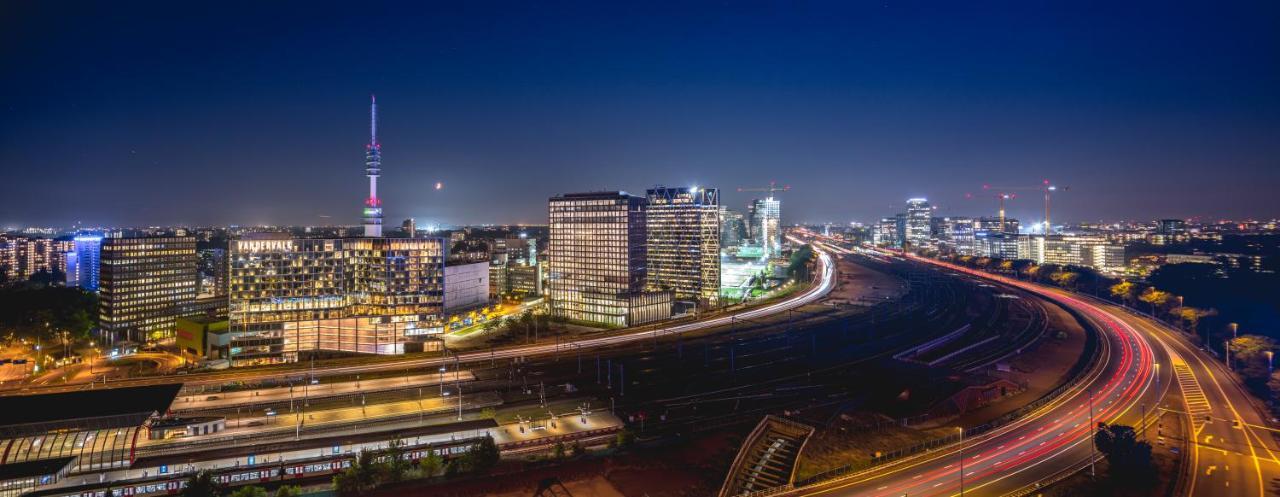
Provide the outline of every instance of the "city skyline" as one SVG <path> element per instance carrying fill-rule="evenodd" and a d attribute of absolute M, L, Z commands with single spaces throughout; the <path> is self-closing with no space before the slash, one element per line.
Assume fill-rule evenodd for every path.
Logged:
<path fill-rule="evenodd" d="M 1206 15 L 1187 6 L 1026 9 L 1033 7 L 946 9 L 880 5 L 730 8 L 692 6 L 678 10 L 570 5 L 554 12 L 510 6 L 508 18 L 480 6 L 349 9 L 320 6 L 282 31 L 269 19 L 290 9 L 277 4 L 254 16 L 144 6 L 52 16 L 45 5 L 22 5 L 10 16 L 0 60 L 10 68 L 44 63 L 40 76 L 0 81 L 10 100 L 0 121 L 0 161 L 7 173 L 0 191 L 0 226 L 146 225 L 357 225 L 364 138 L 370 92 L 382 97 L 385 220 L 411 218 L 442 224 L 545 223 L 544 198 L 560 192 L 624 189 L 639 193 L 661 181 L 720 187 L 724 205 L 741 210 L 754 197 L 735 190 L 775 181 L 795 187 L 782 195 L 786 222 L 872 222 L 914 197 L 926 197 L 946 215 L 990 216 L 995 206 L 966 196 L 986 184 L 1036 184 L 1046 178 L 1072 189 L 1056 201 L 1055 218 L 1064 222 L 1172 218 L 1266 218 L 1280 216 L 1280 205 L 1268 192 L 1280 181 L 1279 146 L 1273 138 L 1280 104 L 1273 89 L 1280 80 L 1274 5 L 1231 6 Z M 1009 217 L 1035 222 L 1039 203 L 1020 199 L 1009 206 Z"/>

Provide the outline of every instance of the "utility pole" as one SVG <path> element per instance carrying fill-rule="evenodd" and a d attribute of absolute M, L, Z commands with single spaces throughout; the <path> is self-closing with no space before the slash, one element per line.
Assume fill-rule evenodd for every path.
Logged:
<path fill-rule="evenodd" d="M 960 496 L 963 497 L 964 493 L 964 456 L 963 451 L 964 435 L 964 431 L 963 427 L 958 427 L 960 438 L 959 446 L 958 447 L 960 463 L 959 464 Z"/>
<path fill-rule="evenodd" d="M 1091 477 L 1096 477 L 1096 469 L 1095 465 L 1096 455 L 1096 425 L 1094 424 L 1093 409 L 1093 391 L 1089 389 L 1089 396 L 1088 400 L 1089 404 L 1090 426 L 1091 457 L 1090 458 L 1090 473 Z"/>

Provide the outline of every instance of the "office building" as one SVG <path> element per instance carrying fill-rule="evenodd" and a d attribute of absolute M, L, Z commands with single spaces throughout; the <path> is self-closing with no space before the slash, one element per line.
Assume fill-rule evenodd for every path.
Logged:
<path fill-rule="evenodd" d="M 974 255 L 975 251 L 975 226 L 973 218 L 963 217 L 951 217 L 944 220 L 943 225 L 944 238 L 949 249 L 955 253 L 961 255 Z"/>
<path fill-rule="evenodd" d="M 974 244 L 974 255 L 981 257 L 990 257 L 1004 259 L 1019 259 L 1019 236 L 1014 234 L 980 231 L 975 233 Z"/>
<path fill-rule="evenodd" d="M 431 238 L 293 239 L 286 234 L 256 233 L 231 242 L 229 309 L 231 340 L 229 355 L 233 366 L 295 361 L 303 354 L 323 352 L 396 354 L 405 352 L 406 345 L 424 335 L 443 332 L 445 252 L 443 239 Z"/>
<path fill-rule="evenodd" d="M 410 238 L 415 238 L 417 233 L 415 219 L 409 218 L 403 221 L 401 225 L 401 230 L 405 237 Z"/>
<path fill-rule="evenodd" d="M 745 219 L 741 212 L 730 209 L 724 205 L 720 205 L 721 232 L 721 238 L 720 243 L 722 248 L 737 247 L 747 236 L 747 229 Z"/>
<path fill-rule="evenodd" d="M 1006 233 L 1018 233 L 1020 229 L 1019 220 L 1006 217 L 1004 220 L 1004 225 L 1002 229 L 1001 225 L 1001 221 L 999 217 L 979 217 L 975 224 L 975 231 L 984 232 L 991 234 Z"/>
<path fill-rule="evenodd" d="M 905 242 L 914 248 L 930 246 L 930 220 L 932 216 L 932 209 L 927 200 L 923 198 L 914 198 L 907 201 L 905 236 Z"/>
<path fill-rule="evenodd" d="M 67 276 L 68 286 L 75 286 L 88 291 L 98 292 L 100 278 L 101 256 L 101 249 L 103 237 L 95 235 L 81 235 L 73 238 L 73 250 L 67 253 Z M 74 285 L 70 282 L 74 281 Z"/>
<path fill-rule="evenodd" d="M 1185 235 L 1187 231 L 1186 221 L 1179 219 L 1163 219 L 1159 221 L 1158 232 L 1160 234 L 1174 236 Z"/>
<path fill-rule="evenodd" d="M 448 315 L 485 306 L 489 304 L 490 285 L 489 262 L 482 261 L 473 263 L 459 264 L 452 264 L 446 263 L 444 270 L 444 312 Z"/>
<path fill-rule="evenodd" d="M 882 247 L 886 247 L 897 248 L 901 247 L 901 240 L 899 237 L 898 224 L 896 218 L 882 218 L 876 225 L 872 235 L 874 245 Z"/>
<path fill-rule="evenodd" d="M 198 294 L 202 296 L 226 296 L 228 280 L 228 250 L 217 248 L 213 249 L 203 249 L 199 251 L 200 286 Z"/>
<path fill-rule="evenodd" d="M 188 236 L 156 236 L 152 237 L 110 237 L 101 239 L 99 297 L 99 323 L 103 332 L 120 339 L 127 337 L 137 340 L 153 340 L 173 337 L 174 322 L 195 299 L 197 291 L 197 263 L 195 238 Z"/>
<path fill-rule="evenodd" d="M 651 291 L 671 290 L 677 300 L 690 301 L 702 305 L 715 305 L 718 301 L 720 282 L 720 211 L 718 190 L 714 188 L 684 187 L 659 187 L 646 191 L 647 205 L 645 209 L 647 287 Z"/>
<path fill-rule="evenodd" d="M 647 292 L 645 199 L 622 192 L 596 192 L 559 195 L 549 200 L 550 243 L 548 249 L 548 298 L 552 315 L 566 319 L 598 323 L 614 326 L 629 326 L 671 317 L 672 292 Z"/>
<path fill-rule="evenodd" d="M 777 257 L 781 254 L 782 240 L 780 217 L 780 201 L 772 197 L 762 199 L 754 199 L 749 209 L 751 216 L 751 235 L 764 250 L 765 257 Z"/>

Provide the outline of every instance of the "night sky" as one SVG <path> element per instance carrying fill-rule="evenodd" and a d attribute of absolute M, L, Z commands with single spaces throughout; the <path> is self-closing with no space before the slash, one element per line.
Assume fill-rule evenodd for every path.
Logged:
<path fill-rule="evenodd" d="M 0 225 L 333 224 L 357 224 L 366 185 L 363 170 L 369 93 L 378 94 L 383 161 L 382 193 L 388 225 L 412 215 L 421 223 L 546 223 L 546 197 L 565 192 L 619 188 L 638 193 L 655 184 L 721 187 L 727 204 L 741 208 L 751 197 L 734 189 L 776 182 L 793 186 L 782 198 L 784 222 L 868 221 L 900 211 L 907 197 L 926 196 L 945 214 L 991 214 L 995 201 L 964 199 L 983 184 L 1034 185 L 1047 178 L 1072 189 L 1055 199 L 1055 221 L 1280 215 L 1280 1 L 1233 3 L 1026 2 L 736 3 L 602 6 L 603 2 L 459 2 L 329 6 L 320 2 L 164 3 L 28 1 L 0 5 Z M 1011 206 L 1013 217 L 1040 218 L 1041 202 L 1030 192 Z"/>

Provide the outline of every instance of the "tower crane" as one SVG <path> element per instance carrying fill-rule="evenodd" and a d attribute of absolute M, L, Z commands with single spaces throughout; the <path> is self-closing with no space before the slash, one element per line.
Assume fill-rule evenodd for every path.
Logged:
<path fill-rule="evenodd" d="M 737 192 L 768 192 L 770 198 L 775 192 L 789 191 L 790 187 L 789 185 L 778 187 L 775 181 L 770 181 L 768 187 L 760 188 L 738 188 Z"/>
<path fill-rule="evenodd" d="M 1069 187 L 1059 187 L 1053 184 L 1046 178 L 1040 185 L 1028 186 L 1004 187 L 990 187 L 988 184 L 983 186 L 984 190 L 989 189 L 997 189 L 1001 191 L 1038 191 L 1043 193 L 1045 214 L 1043 228 L 1046 235 L 1051 231 L 1050 215 L 1051 213 L 1051 198 L 1054 192 L 1069 190 Z"/>
<path fill-rule="evenodd" d="M 1006 209 L 1005 207 L 1006 201 L 1014 199 L 1018 196 L 1012 193 L 1002 192 L 996 192 L 985 194 L 998 200 L 999 206 L 998 214 L 999 216 L 1000 232 L 1003 233 L 1007 232 L 1006 215 Z M 973 198 L 974 194 L 967 193 L 965 198 Z M 983 185 L 984 192 L 985 191 L 990 189 L 989 185 Z"/>

